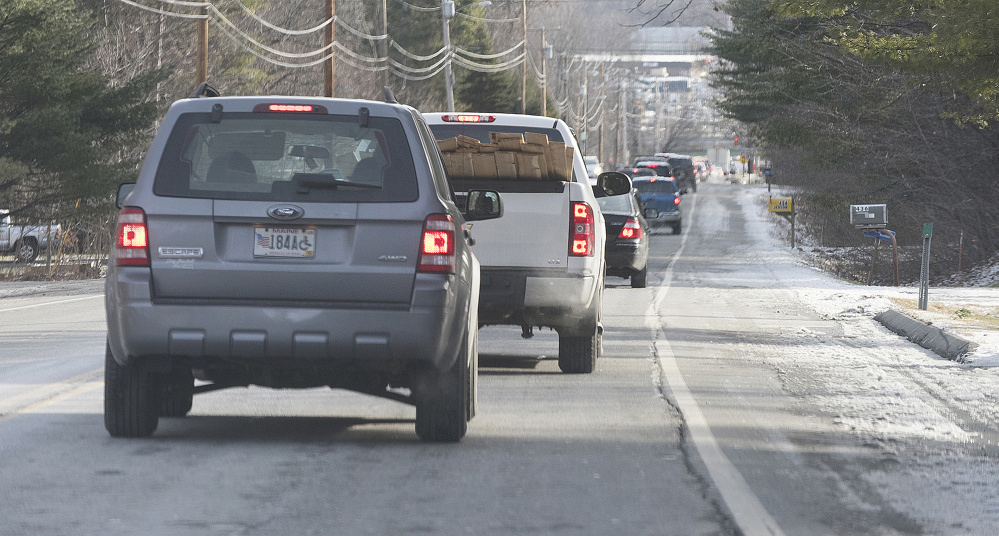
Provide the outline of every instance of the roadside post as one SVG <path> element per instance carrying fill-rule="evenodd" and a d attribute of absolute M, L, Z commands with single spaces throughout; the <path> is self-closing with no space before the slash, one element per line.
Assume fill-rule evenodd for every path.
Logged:
<path fill-rule="evenodd" d="M 877 260 L 879 244 L 881 240 L 892 243 L 893 259 L 893 277 L 894 286 L 899 286 L 898 250 L 895 232 L 887 229 L 887 212 L 885 204 L 874 204 L 870 205 L 850 205 L 850 223 L 856 228 L 862 231 L 864 236 L 875 238 L 875 247 L 868 279 L 868 286 L 872 285 L 874 271 Z"/>
<path fill-rule="evenodd" d="M 791 248 L 795 248 L 795 215 L 792 198 L 777 198 L 769 197 L 769 212 L 782 216 L 789 221 L 791 228 Z"/>
<path fill-rule="evenodd" d="M 928 306 L 929 268 L 929 257 L 933 226 L 933 222 L 925 222 L 923 228 L 923 241 L 922 258 L 920 274 L 920 285 L 918 303 L 919 310 L 927 310 Z"/>

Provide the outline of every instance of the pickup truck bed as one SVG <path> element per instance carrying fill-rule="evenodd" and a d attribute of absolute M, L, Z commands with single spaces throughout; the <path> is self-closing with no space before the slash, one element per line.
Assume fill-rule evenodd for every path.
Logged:
<path fill-rule="evenodd" d="M 555 329 L 560 336 L 559 365 L 564 372 L 593 372 L 600 351 L 602 331 L 601 318 L 604 269 L 605 226 L 590 186 L 583 161 L 565 122 L 550 118 L 500 114 L 488 115 L 462 114 L 460 123 L 453 114 L 424 114 L 441 148 L 451 184 L 461 203 L 463 193 L 476 188 L 498 191 L 503 197 L 503 216 L 498 219 L 473 223 L 466 227 L 476 244 L 471 247 L 482 265 L 479 310 L 479 325 L 500 324 L 521 326 L 523 336 L 530 336 L 534 327 Z M 468 120 L 470 116 L 482 119 L 476 123 Z M 506 166 L 506 161 L 517 162 L 515 167 Z"/>

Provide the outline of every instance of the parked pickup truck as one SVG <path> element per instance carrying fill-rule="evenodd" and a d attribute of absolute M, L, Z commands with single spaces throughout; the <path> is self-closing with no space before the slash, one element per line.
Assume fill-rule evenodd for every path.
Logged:
<path fill-rule="evenodd" d="M 12 223 L 8 210 L 0 210 L 0 254 L 14 255 L 18 262 L 30 262 L 36 259 L 40 251 L 48 247 L 50 238 L 54 241 L 58 239 L 61 229 L 59 225 L 25 225 Z"/>
<path fill-rule="evenodd" d="M 449 177 L 460 203 L 464 192 L 486 188 L 503 195 L 504 216 L 494 220 L 473 222 L 470 232 L 475 242 L 471 248 L 481 263 L 479 325 L 519 325 L 525 338 L 532 336 L 534 327 L 555 329 L 559 336 L 559 368 L 566 373 L 592 373 L 601 350 L 606 230 L 583 159 L 568 127 L 562 120 L 527 115 L 426 113 L 425 118 L 439 144 Z"/>

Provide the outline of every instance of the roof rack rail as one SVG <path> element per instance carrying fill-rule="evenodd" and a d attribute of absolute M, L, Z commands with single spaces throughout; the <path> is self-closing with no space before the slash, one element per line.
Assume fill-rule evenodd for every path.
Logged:
<path fill-rule="evenodd" d="M 219 91 L 215 87 L 211 85 L 207 82 L 202 82 L 197 88 L 190 98 L 213 97 L 219 97 L 220 95 Z"/>

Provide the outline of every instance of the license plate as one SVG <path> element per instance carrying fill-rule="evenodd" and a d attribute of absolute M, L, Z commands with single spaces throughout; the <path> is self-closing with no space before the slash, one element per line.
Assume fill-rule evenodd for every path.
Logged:
<path fill-rule="evenodd" d="M 254 226 L 254 248 L 253 253 L 255 257 L 296 257 L 311 258 L 315 256 L 316 229 L 286 228 L 275 228 Z"/>

